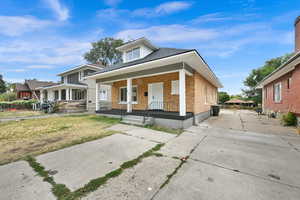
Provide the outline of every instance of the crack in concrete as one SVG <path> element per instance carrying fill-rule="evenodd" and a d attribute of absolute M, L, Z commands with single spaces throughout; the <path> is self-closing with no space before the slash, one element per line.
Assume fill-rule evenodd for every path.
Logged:
<path fill-rule="evenodd" d="M 232 171 L 236 173 L 241 173 L 241 174 L 250 176 L 262 179 L 268 181 L 280 184 L 294 188 L 300 189 L 300 186 L 293 185 L 286 183 L 274 180 L 272 180 L 263 176 L 258 175 L 250 173 L 236 169 L 231 168 L 222 166 L 220 165 L 201 160 L 197 159 L 195 159 L 191 158 L 191 160 L 198 162 L 200 162 L 208 165 L 217 167 L 228 170 Z"/>
<path fill-rule="evenodd" d="M 207 136 L 206 134 L 200 141 L 200 142 L 195 145 L 190 152 L 189 155 L 186 156 L 181 159 L 179 158 L 182 161 L 181 162 L 170 175 L 167 176 L 167 179 L 154 194 L 151 198 L 150 200 L 153 200 L 161 190 L 162 189 L 169 183 L 173 176 L 175 176 L 183 165 L 185 163 L 188 161 L 191 155 L 196 149 L 203 141 Z M 175 159 L 179 159 L 177 158 L 171 157 L 169 158 Z M 166 157 L 168 157 L 167 155 Z"/>
<path fill-rule="evenodd" d="M 300 152 L 300 150 L 291 143 L 284 138 L 282 137 L 278 137 L 280 138 L 284 141 L 288 143 L 289 145 L 290 146 L 295 150 L 298 152 Z"/>

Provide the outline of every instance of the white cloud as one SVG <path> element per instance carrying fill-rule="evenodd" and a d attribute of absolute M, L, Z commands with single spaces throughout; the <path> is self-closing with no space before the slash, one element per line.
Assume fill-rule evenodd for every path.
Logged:
<path fill-rule="evenodd" d="M 30 32 L 38 30 L 43 28 L 51 24 L 52 24 L 52 22 L 45 20 L 40 20 L 34 17 L 30 16 L 0 16 L 0 34 L 8 36 L 19 36 L 27 32 Z"/>
<path fill-rule="evenodd" d="M 208 14 L 200 16 L 193 20 L 191 21 L 194 23 L 199 23 L 216 22 L 220 22 L 229 20 L 233 19 L 232 17 L 228 17 L 224 16 L 220 13 L 210 13 L 212 14 Z"/>
<path fill-rule="evenodd" d="M 53 11 L 56 15 L 58 19 L 58 20 L 63 21 L 67 20 L 70 16 L 69 15 L 69 9 L 65 6 L 62 4 L 61 4 L 59 0 L 45 0 L 45 1 L 49 7 L 49 8 L 53 10 Z"/>
<path fill-rule="evenodd" d="M 24 72 L 28 70 L 25 69 L 11 69 L 6 71 L 10 72 L 14 72 L 18 73 L 19 72 Z"/>
<path fill-rule="evenodd" d="M 131 39 L 142 37 L 146 37 L 153 41 L 158 42 L 184 42 L 197 40 L 200 41 L 210 40 L 216 38 L 218 35 L 218 33 L 211 29 L 207 29 L 193 28 L 188 26 L 177 24 L 173 24 L 175 25 L 171 25 L 153 26 L 148 28 L 138 29 L 130 29 L 122 31 L 116 34 L 116 38 L 121 38 L 126 40 Z"/>
<path fill-rule="evenodd" d="M 109 5 L 110 6 L 116 6 L 123 1 L 121 0 L 104 0 L 105 4 Z"/>
<path fill-rule="evenodd" d="M 55 68 L 55 66 L 49 65 L 31 65 L 26 67 L 29 69 L 51 69 Z"/>
<path fill-rule="evenodd" d="M 152 17 L 156 17 L 170 14 L 174 13 L 187 9 L 191 6 L 191 3 L 182 1 L 170 1 L 172 2 L 168 2 L 158 5 L 157 7 L 151 8 L 145 8 L 137 9 L 132 12 L 134 16 L 139 16 Z"/>

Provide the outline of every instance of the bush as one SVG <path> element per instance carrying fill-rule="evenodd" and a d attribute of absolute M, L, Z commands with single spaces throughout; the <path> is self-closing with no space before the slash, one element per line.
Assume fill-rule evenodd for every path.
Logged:
<path fill-rule="evenodd" d="M 0 108 L 5 109 L 32 109 L 32 104 L 37 103 L 37 100 L 18 100 L 14 101 L 0 101 Z"/>
<path fill-rule="evenodd" d="M 6 93 L 0 94 L 0 101 L 13 101 L 17 99 L 17 97 L 16 93 L 10 92 Z"/>
<path fill-rule="evenodd" d="M 297 123 L 297 119 L 295 115 L 296 114 L 294 114 L 290 112 L 288 112 L 288 113 L 282 116 L 282 121 L 285 126 L 295 126 Z"/>

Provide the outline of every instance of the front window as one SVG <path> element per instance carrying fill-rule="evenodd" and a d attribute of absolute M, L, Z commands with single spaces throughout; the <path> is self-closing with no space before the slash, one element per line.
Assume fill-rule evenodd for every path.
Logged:
<path fill-rule="evenodd" d="M 281 93 L 281 83 L 278 83 L 274 85 L 274 101 L 277 103 L 281 102 L 282 98 Z"/>
<path fill-rule="evenodd" d="M 76 89 L 72 89 L 72 100 L 81 100 L 85 99 L 85 91 L 84 90 Z"/>
<path fill-rule="evenodd" d="M 134 60 L 140 58 L 140 47 L 136 48 L 135 48 L 131 50 L 126 52 L 126 61 Z"/>
<path fill-rule="evenodd" d="M 127 89 L 126 87 L 122 87 L 121 89 L 120 87 L 120 102 L 123 103 L 127 102 Z M 132 101 L 133 103 L 137 103 L 137 86 L 133 86 L 132 89 Z"/>
<path fill-rule="evenodd" d="M 108 98 L 107 90 L 105 89 L 100 89 L 100 100 L 102 101 L 106 101 Z"/>
<path fill-rule="evenodd" d="M 57 90 L 55 91 L 54 92 L 54 99 L 57 100 L 59 99 L 59 91 Z"/>

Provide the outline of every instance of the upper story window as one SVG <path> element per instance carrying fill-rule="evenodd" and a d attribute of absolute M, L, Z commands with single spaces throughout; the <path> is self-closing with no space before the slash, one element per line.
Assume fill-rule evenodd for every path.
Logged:
<path fill-rule="evenodd" d="M 291 85 L 291 78 L 288 78 L 287 81 L 287 89 L 290 89 Z"/>
<path fill-rule="evenodd" d="M 282 98 L 281 91 L 281 83 L 278 83 L 274 85 L 274 101 L 277 103 L 281 102 Z"/>
<path fill-rule="evenodd" d="M 134 60 L 140 58 L 141 53 L 140 51 L 140 47 L 136 48 L 133 49 L 128 51 L 126 51 L 126 61 L 129 61 Z"/>

